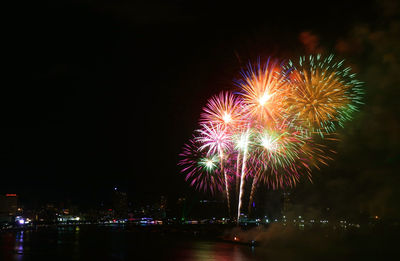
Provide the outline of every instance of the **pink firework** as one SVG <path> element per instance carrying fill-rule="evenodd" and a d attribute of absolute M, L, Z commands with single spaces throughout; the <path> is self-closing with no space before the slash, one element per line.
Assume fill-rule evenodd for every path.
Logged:
<path fill-rule="evenodd" d="M 200 124 L 207 124 L 211 122 L 216 125 L 221 125 L 226 128 L 230 130 L 244 123 L 244 108 L 242 100 L 239 96 L 237 96 L 230 92 L 220 92 L 219 94 L 214 96 L 210 98 L 208 102 L 204 108 L 200 118 Z"/>
<path fill-rule="evenodd" d="M 209 155 L 218 153 L 222 158 L 225 151 L 229 151 L 231 149 L 232 143 L 230 135 L 226 128 L 223 125 L 215 124 L 211 122 L 208 124 L 202 124 L 201 126 L 202 128 L 197 130 L 199 135 L 196 139 L 201 145 L 199 148 L 200 151 L 206 150 Z"/>
<path fill-rule="evenodd" d="M 230 203 L 229 182 L 229 178 L 227 173 L 224 169 L 224 165 L 226 158 L 225 153 L 231 150 L 232 144 L 231 136 L 228 132 L 226 127 L 222 125 L 218 124 L 214 124 L 211 122 L 208 124 L 202 124 L 202 129 L 198 130 L 200 136 L 195 139 L 202 144 L 199 149 L 200 151 L 204 150 L 208 151 L 208 155 L 217 154 L 218 152 L 220 163 L 220 169 L 222 174 L 224 178 L 225 188 L 226 197 L 228 206 L 229 214 L 230 212 Z"/>
<path fill-rule="evenodd" d="M 187 174 L 185 180 L 189 182 L 189 184 L 195 188 L 200 191 L 208 191 L 212 194 L 214 194 L 218 191 L 222 191 L 224 184 L 223 175 L 221 175 L 220 170 L 219 157 L 216 155 L 207 155 L 207 153 L 200 150 L 199 149 L 200 144 L 194 140 L 196 138 L 192 138 L 189 142 L 184 145 L 182 153 L 178 156 L 182 157 L 178 164 L 182 167 L 181 173 Z"/>

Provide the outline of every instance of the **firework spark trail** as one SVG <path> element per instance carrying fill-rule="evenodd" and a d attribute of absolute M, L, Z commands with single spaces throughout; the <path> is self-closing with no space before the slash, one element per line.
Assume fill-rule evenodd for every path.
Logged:
<path fill-rule="evenodd" d="M 208 102 L 204 108 L 199 121 L 205 131 L 201 131 L 209 139 L 203 139 L 204 147 L 210 147 L 211 151 L 215 150 L 212 144 L 217 144 L 217 149 L 220 155 L 221 171 L 223 173 L 225 181 L 225 186 L 229 215 L 231 214 L 231 209 L 228 177 L 224 168 L 224 155 L 223 151 L 227 148 L 222 149 L 219 143 L 224 143 L 224 141 L 218 141 L 224 136 L 226 136 L 236 128 L 237 128 L 244 122 L 244 108 L 241 97 L 237 96 L 230 92 L 225 92 L 223 91 L 209 99 Z M 211 128 L 207 128 L 207 124 L 211 124 Z M 217 133 L 223 134 L 221 136 Z"/>
<path fill-rule="evenodd" d="M 224 168 L 223 153 L 221 150 L 220 155 L 220 164 L 221 172 L 223 173 L 225 185 L 226 197 L 227 199 L 228 211 L 229 217 L 231 214 L 230 197 L 229 189 L 228 178 L 225 170 Z"/>
<path fill-rule="evenodd" d="M 251 189 L 249 201 L 248 212 L 250 215 L 252 203 L 254 198 L 256 187 L 258 180 L 257 175 L 254 175 L 252 184 Z"/>
<path fill-rule="evenodd" d="M 250 128 L 248 127 L 245 134 L 244 135 L 243 154 L 242 168 L 241 172 L 240 181 L 240 188 L 238 201 L 238 205 L 237 222 L 239 225 L 240 219 L 241 209 L 244 191 L 245 177 L 246 173 L 246 167 L 247 155 L 249 143 L 249 134 Z"/>
<path fill-rule="evenodd" d="M 231 139 L 229 133 L 227 133 L 225 126 L 221 125 L 216 125 L 211 122 L 208 124 L 202 124 L 202 129 L 199 129 L 198 131 L 200 135 L 197 139 L 197 141 L 201 142 L 203 145 L 199 147 L 199 150 L 207 150 L 209 154 L 214 154 L 218 153 L 220 160 L 220 164 L 221 172 L 224 178 L 226 198 L 227 198 L 228 210 L 230 214 L 230 198 L 228 180 L 227 174 L 224 168 L 224 151 L 229 151 L 231 144 Z"/>
<path fill-rule="evenodd" d="M 240 177 L 240 158 L 241 154 L 239 149 L 237 156 L 236 165 L 236 176 L 235 174 L 236 178 L 235 183 L 236 187 L 236 191 L 237 195 L 239 193 Z"/>
<path fill-rule="evenodd" d="M 241 89 L 244 103 L 247 107 L 249 118 L 262 125 L 273 125 L 278 121 L 284 118 L 285 111 L 285 97 L 288 90 L 287 85 L 284 80 L 284 74 L 281 73 L 281 68 L 276 60 L 271 60 L 269 58 L 267 62 L 263 67 L 259 61 L 256 67 L 249 65 L 246 71 L 242 72 L 243 79 L 237 82 L 237 84 Z M 238 209 L 238 223 L 239 221 L 243 198 L 245 179 L 244 181 L 247 157 L 247 146 L 244 151 L 240 186 Z M 255 184 L 252 187 L 252 191 L 254 195 Z M 273 141 L 266 141 L 272 144 L 269 145 L 273 145 Z"/>

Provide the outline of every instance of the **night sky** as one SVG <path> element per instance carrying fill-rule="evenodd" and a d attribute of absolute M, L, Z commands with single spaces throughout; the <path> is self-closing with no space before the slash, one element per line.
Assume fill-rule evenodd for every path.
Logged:
<path fill-rule="evenodd" d="M 312 53 L 335 53 L 351 65 L 365 84 L 365 103 L 345 129 L 338 131 L 342 141 L 336 148 L 338 152 L 330 166 L 314 172 L 313 185 L 304 179 L 293 192 L 298 202 L 308 206 L 329 206 L 341 213 L 358 211 L 390 217 L 400 217 L 399 200 L 399 110 L 400 30 L 399 5 L 394 1 L 365 1 L 361 4 L 344 1 L 319 1 L 293 4 L 281 1 L 239 4 L 216 4 L 212 1 L 146 1 L 139 3 L 132 1 L 51 1 L 47 4 L 32 3 L 24 8 L 18 7 L 8 21 L 3 39 L 7 46 L 3 49 L 5 70 L 0 97 L 1 101 L 0 150 L 1 193 L 19 193 L 22 201 L 45 201 L 70 199 L 76 202 L 92 203 L 103 200 L 114 185 L 126 190 L 134 201 L 153 200 L 165 195 L 171 198 L 194 191 L 185 183 L 177 165 L 179 152 L 196 127 L 202 107 L 211 95 L 233 88 L 233 80 L 239 77 L 239 71 L 248 61 L 269 56 L 285 59 Z"/>

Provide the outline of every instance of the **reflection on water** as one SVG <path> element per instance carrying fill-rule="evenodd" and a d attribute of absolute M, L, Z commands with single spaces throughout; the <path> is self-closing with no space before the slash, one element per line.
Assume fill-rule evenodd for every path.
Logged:
<path fill-rule="evenodd" d="M 222 261 L 226 260 L 241 261 L 254 260 L 254 248 L 240 245 L 234 245 L 229 243 L 210 241 L 201 239 L 194 237 L 185 238 L 175 235 L 170 236 L 156 233 L 145 233 L 138 231 L 128 231 L 116 228 L 93 227 L 89 228 L 76 226 L 69 227 L 61 227 L 50 229 L 43 229 L 28 231 L 12 231 L 0 233 L 0 260 L 16 260 L 20 261 L 31 260 L 174 260 L 183 261 L 187 260 L 202 261 L 213 260 Z"/>
<path fill-rule="evenodd" d="M 18 231 L 14 232 L 7 232 L 0 234 L 1 238 L 0 240 L 0 244 L 1 248 L 0 249 L 1 253 L 0 254 L 1 260 L 23 260 L 24 250 L 24 234 L 27 232 L 21 231 Z"/>
<path fill-rule="evenodd" d="M 24 231 L 18 231 L 17 233 L 16 231 L 15 241 L 15 245 L 14 249 L 17 256 L 18 257 L 17 260 L 22 260 L 22 256 L 24 253 Z"/>
<path fill-rule="evenodd" d="M 150 230 L 136 227 L 116 227 L 89 226 L 71 226 L 47 228 L 43 228 L 36 230 L 0 232 L 0 261 L 16 260 L 20 261 L 41 260 L 53 260 L 57 261 L 72 260 L 94 260 L 98 261 L 107 260 L 141 260 L 208 261 L 214 260 L 219 261 L 277 260 L 281 261 L 290 260 L 323 260 L 327 261 L 346 260 L 389 260 L 389 256 L 397 255 L 398 230 L 390 233 L 385 230 L 384 232 L 348 234 L 332 233 L 327 236 L 323 233 L 313 232 L 298 232 L 283 236 L 283 231 L 276 231 L 276 236 L 270 239 L 266 238 L 255 247 L 233 244 L 214 240 L 215 236 L 193 234 L 191 230 L 178 229 L 165 231 L 157 229 Z"/>
<path fill-rule="evenodd" d="M 239 261 L 251 260 L 251 256 L 245 254 L 246 247 L 244 246 L 234 245 L 226 243 L 205 241 L 201 241 L 199 242 L 195 242 L 186 247 L 175 252 L 173 256 L 175 260 L 182 260 L 205 261 L 209 261 L 213 260 L 220 261 L 226 260 Z"/>

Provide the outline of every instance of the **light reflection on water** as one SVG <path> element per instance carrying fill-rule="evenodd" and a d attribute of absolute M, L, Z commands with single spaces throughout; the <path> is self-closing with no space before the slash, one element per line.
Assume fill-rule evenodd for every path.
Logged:
<path fill-rule="evenodd" d="M 178 236 L 163 235 L 155 233 L 137 233 L 134 231 L 95 229 L 88 230 L 77 227 L 60 227 L 56 229 L 44 229 L 36 231 L 12 231 L 0 233 L 0 260 L 16 260 L 20 261 L 31 260 L 171 260 L 184 261 L 188 260 L 201 261 L 215 260 L 220 261 L 230 260 L 235 261 L 241 261 L 254 260 L 254 248 L 222 242 L 209 241 L 196 238 L 182 238 Z"/>
<path fill-rule="evenodd" d="M 15 232 L 5 232 L 1 234 L 0 235 L 0 260 L 23 260 L 24 252 L 24 234 L 26 234 L 26 232 L 22 231 L 17 231 Z"/>
<path fill-rule="evenodd" d="M 24 253 L 24 231 L 18 231 L 17 233 L 16 231 L 15 242 L 15 247 L 14 247 L 17 259 L 18 260 L 22 260 L 22 256 Z"/>
<path fill-rule="evenodd" d="M 228 260 L 237 261 L 242 261 L 251 260 L 249 255 L 245 255 L 244 251 L 246 247 L 237 245 L 234 245 L 226 243 L 205 241 L 201 241 L 194 243 L 190 246 L 184 249 L 179 249 L 174 255 L 174 260 L 182 260 L 205 261 L 209 261 L 213 260 L 220 261 Z"/>
<path fill-rule="evenodd" d="M 281 261 L 292 260 L 322 260 L 326 261 L 349 260 L 393 260 L 392 256 L 398 255 L 397 251 L 398 237 L 400 233 L 396 230 L 390 234 L 330 234 L 327 238 L 325 233 L 312 232 L 296 234 L 267 241 L 260 240 L 258 245 L 254 247 L 233 244 L 215 240 L 215 236 L 203 236 L 193 235 L 193 231 L 175 230 L 170 229 L 169 232 L 158 229 L 149 230 L 136 227 L 126 228 L 94 226 L 69 226 L 65 227 L 42 228 L 36 230 L 16 231 L 0 231 L 0 261 L 16 260 L 20 261 L 43 260 L 67 261 L 82 260 L 114 260 L 119 261 L 132 260 L 203 261 L 224 261 L 277 260 Z"/>

